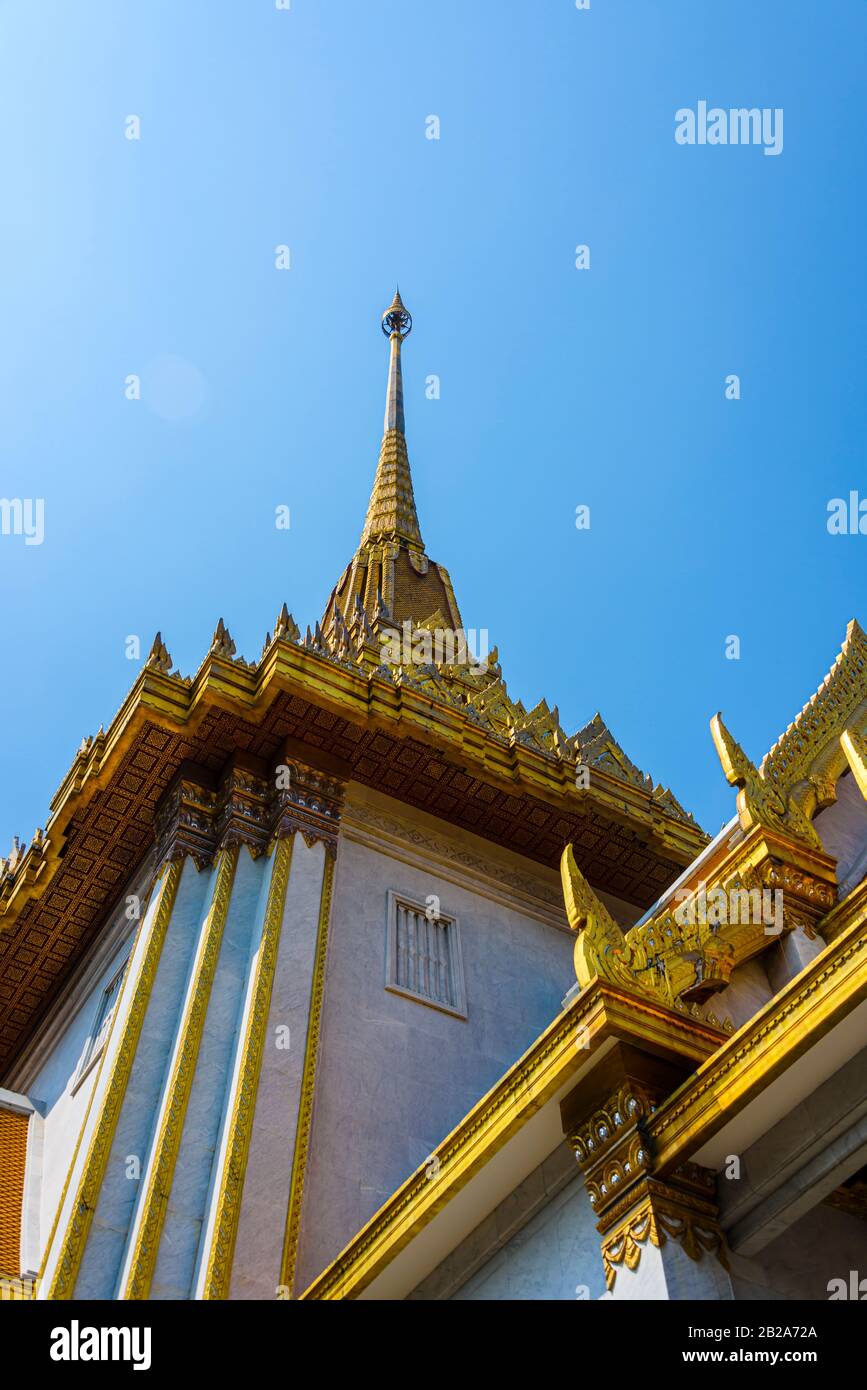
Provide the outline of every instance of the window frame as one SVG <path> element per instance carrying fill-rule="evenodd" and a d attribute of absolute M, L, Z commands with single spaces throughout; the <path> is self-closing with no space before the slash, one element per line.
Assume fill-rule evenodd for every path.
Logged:
<path fill-rule="evenodd" d="M 128 951 L 121 962 L 99 994 L 91 1024 L 76 1071 L 71 1089 L 73 1095 L 90 1073 L 103 1053 L 113 1024 L 113 1018 L 121 999 L 124 982 L 132 952 Z M 106 1017 L 106 1001 L 114 990 L 114 1000 L 110 1003 L 111 1017 L 101 1042 L 97 1043 L 100 1029 Z"/>
<path fill-rule="evenodd" d="M 446 927 L 448 961 L 450 966 L 455 1003 L 452 1005 L 398 983 L 398 905 L 427 918 L 427 905 L 417 901 L 408 894 L 388 889 L 385 973 L 385 987 L 388 992 L 410 999 L 453 1017 L 467 1021 L 468 1014 L 460 928 L 457 916 L 441 910 L 436 920 Z"/>

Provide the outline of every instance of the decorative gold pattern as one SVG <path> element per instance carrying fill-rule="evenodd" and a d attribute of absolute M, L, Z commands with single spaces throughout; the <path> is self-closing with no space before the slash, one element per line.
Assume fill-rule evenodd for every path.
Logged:
<path fill-rule="evenodd" d="M 112 1034 L 118 1017 L 123 1016 L 123 1030 L 81 1176 L 48 1297 L 60 1300 L 72 1298 L 85 1244 L 99 1195 L 115 1131 L 181 876 L 182 865 L 174 863 L 165 866 L 160 880 L 159 899 L 128 1009 L 123 1015 L 125 988 L 112 1027 Z M 111 1050 L 111 1035 L 100 1063 L 100 1070 L 91 1094 L 91 1102 L 100 1089 L 102 1067 Z M 55 1219 L 55 1229 L 62 1210 L 67 1188 L 65 1188 Z M 46 1248 L 46 1258 L 52 1250 L 54 1230 Z M 143 931 L 149 915 L 145 912 L 139 930 Z M 75 1166 L 75 1156 L 67 1175 L 67 1185 Z"/>
<path fill-rule="evenodd" d="M 697 1001 L 727 984 L 735 959 L 734 946 L 710 924 L 682 922 L 670 911 L 625 934 L 592 890 L 575 862 L 572 846 L 568 844 L 561 859 L 561 879 L 569 924 L 578 934 L 574 956 L 576 976 L 582 989 L 595 977 L 658 999 L 670 1008 L 697 1010 Z M 718 1021 L 711 1016 L 707 1019 L 717 1027 Z"/>
<path fill-rule="evenodd" d="M 182 1018 L 174 1060 L 163 1103 L 162 1117 L 148 1169 L 148 1181 L 142 1204 L 130 1270 L 122 1298 L 140 1301 L 148 1298 L 182 1133 L 183 1125 L 229 904 L 239 851 L 237 846 L 220 851 L 213 899 L 200 938 L 192 973 L 192 982 Z"/>
<path fill-rule="evenodd" d="M 690 1192 L 647 1178 L 642 1185 L 643 1194 L 638 1203 L 603 1238 L 601 1250 L 606 1282 L 609 1291 L 614 1286 L 618 1269 L 623 1263 L 632 1272 L 638 1267 L 643 1250 L 648 1242 L 659 1249 L 668 1238 L 675 1239 L 692 1261 L 699 1262 L 705 1253 L 714 1254 L 724 1266 L 727 1258 L 714 1203 L 693 1197 Z"/>
<path fill-rule="evenodd" d="M 839 745 L 840 734 L 847 728 L 862 728 L 867 717 L 867 637 L 857 621 L 853 618 L 848 625 L 844 643 L 829 673 L 818 690 L 764 758 L 761 767 L 761 777 L 790 800 L 795 799 L 809 815 L 823 800 L 821 789 L 823 784 L 842 770 Z"/>
<path fill-rule="evenodd" d="M 791 798 L 789 792 L 780 779 L 775 782 L 766 781 L 728 731 L 719 712 L 711 721 L 712 735 L 727 781 L 740 789 L 737 801 L 741 825 L 745 831 L 757 826 L 765 826 L 804 841 L 813 848 L 821 849 L 821 843 L 811 822 L 800 807 Z"/>
<path fill-rule="evenodd" d="M 336 853 L 340 816 L 344 792 L 344 783 L 296 760 L 287 760 L 286 766 L 289 774 L 289 786 L 277 790 L 274 815 L 274 834 L 285 837 L 299 830 L 309 848 L 318 841 L 323 841 L 327 853 L 333 857 Z"/>
<path fill-rule="evenodd" d="M 322 886 L 307 1035 L 298 1115 L 281 1271 L 281 1284 L 294 1293 L 294 1285 L 304 1185 L 312 1122 L 315 1076 L 323 999 L 335 860 L 326 854 Z"/>
<path fill-rule="evenodd" d="M 607 1101 L 587 1114 L 580 1086 L 560 1105 L 564 1131 L 581 1167 L 591 1206 L 598 1218 L 597 1229 L 602 1237 L 601 1252 L 608 1289 L 614 1285 L 618 1265 L 636 1269 L 646 1241 L 660 1247 L 668 1237 L 676 1238 L 694 1261 L 707 1251 L 722 1252 L 722 1239 L 718 1223 L 715 1173 L 688 1161 L 661 1180 L 654 1172 L 655 1160 L 647 1130 L 660 1102 L 665 1099 L 684 1071 L 636 1048 L 616 1046 L 602 1066 L 608 1069 L 610 1082 L 617 1080 Z"/>
<path fill-rule="evenodd" d="M 570 925 L 578 934 L 575 946 L 574 959 L 577 979 L 582 988 L 598 976 L 625 987 L 635 987 L 636 973 L 633 954 L 627 945 L 622 930 L 592 890 L 577 865 L 571 843 L 564 850 L 561 861 L 561 876 L 566 913 Z"/>
<path fill-rule="evenodd" d="M 204 1299 L 226 1299 L 228 1293 L 260 1072 L 292 855 L 292 838 L 278 840 L 274 848 L 267 904 L 253 978 L 251 1004 L 241 1051 L 237 1089 L 234 1096 L 203 1295 Z"/>

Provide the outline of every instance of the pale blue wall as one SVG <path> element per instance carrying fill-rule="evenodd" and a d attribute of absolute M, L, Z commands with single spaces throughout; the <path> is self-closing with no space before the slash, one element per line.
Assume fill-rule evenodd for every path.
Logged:
<path fill-rule="evenodd" d="M 599 1299 L 606 1291 L 599 1241 L 594 1215 L 580 1176 L 576 1176 L 563 1191 L 539 1212 L 454 1294 L 455 1301 L 546 1300 L 570 1301 Z"/>

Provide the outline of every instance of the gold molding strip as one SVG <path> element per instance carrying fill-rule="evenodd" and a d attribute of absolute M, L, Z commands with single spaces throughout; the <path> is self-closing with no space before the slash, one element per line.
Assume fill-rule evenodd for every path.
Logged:
<path fill-rule="evenodd" d="M 226 1299 L 228 1294 L 261 1067 L 292 856 L 293 837 L 278 839 L 274 849 L 267 903 L 254 971 L 249 1012 L 242 1044 L 238 1081 L 232 1109 L 203 1294 L 204 1300 Z"/>
<path fill-rule="evenodd" d="M 867 738 L 853 727 L 844 731 L 840 737 L 840 743 L 857 786 L 863 797 L 867 800 Z"/>
<path fill-rule="evenodd" d="M 281 1286 L 293 1291 L 299 1238 L 302 1198 L 311 1131 L 316 1065 L 324 989 L 326 959 L 335 865 L 335 859 L 326 854 L 324 858 L 324 868 L 317 933 L 316 951 L 311 989 L 311 999 L 298 1115 L 280 1280 Z"/>
<path fill-rule="evenodd" d="M 53 1300 L 72 1299 L 90 1226 L 96 1206 L 154 980 L 183 868 L 180 862 L 165 865 L 159 899 L 129 1008 L 123 1020 L 123 1031 L 77 1190 L 73 1210 L 64 1234 L 56 1270 L 47 1297 Z M 109 1054 L 112 1038 L 110 1033 L 99 1068 L 47 1246 L 43 1272 L 51 1249 L 93 1100 L 99 1089 L 103 1063 Z M 133 958 L 139 944 L 137 936 L 133 949 Z M 142 919 L 141 932 L 147 919 L 147 911 Z"/>
<path fill-rule="evenodd" d="M 201 931 L 192 973 L 192 985 L 185 1004 L 174 1060 L 163 1103 L 161 1124 L 154 1145 L 147 1188 L 143 1199 L 133 1254 L 122 1297 L 126 1300 L 144 1300 L 148 1298 L 183 1129 L 183 1125 L 227 915 L 239 852 L 238 845 L 220 851 L 216 882 L 207 918 Z"/>

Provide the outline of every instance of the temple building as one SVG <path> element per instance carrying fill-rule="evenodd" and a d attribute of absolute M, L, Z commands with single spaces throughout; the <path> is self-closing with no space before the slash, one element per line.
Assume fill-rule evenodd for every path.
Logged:
<path fill-rule="evenodd" d="M 401 353 L 412 321 L 398 293 L 381 321 L 389 346 L 384 434 L 361 539 L 318 620 L 303 634 L 284 603 L 256 661 L 241 658 L 222 618 L 195 675 L 179 673 L 160 634 L 118 714 L 80 747 L 52 802 L 46 826 L 0 861 L 0 1294 L 11 1299 L 765 1299 L 852 1297 L 851 1271 L 867 1271 L 867 638 L 854 620 L 827 678 L 756 767 L 717 714 L 710 735 L 733 793 L 731 821 L 711 840 L 673 795 L 632 763 L 599 714 L 571 735 L 545 700 L 529 709 L 509 692 L 498 655 L 467 636 L 449 572 L 427 554 L 416 509 L 405 430 Z"/>

